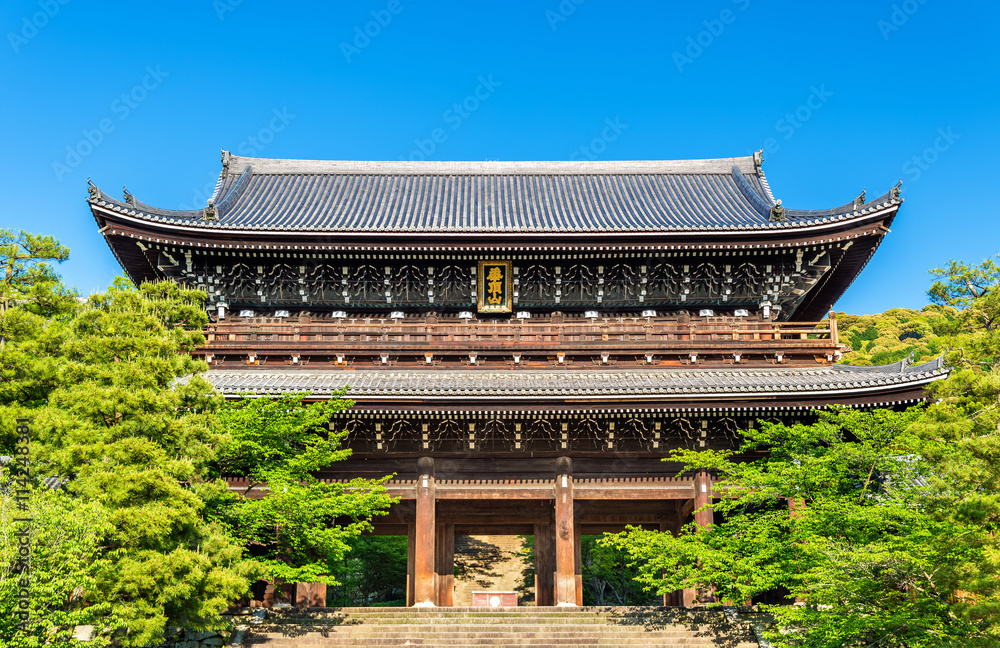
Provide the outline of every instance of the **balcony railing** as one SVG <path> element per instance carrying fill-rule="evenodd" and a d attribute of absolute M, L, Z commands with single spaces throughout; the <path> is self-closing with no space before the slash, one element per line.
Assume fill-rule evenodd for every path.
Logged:
<path fill-rule="evenodd" d="M 517 320 L 401 319 L 363 318 L 327 319 L 301 317 L 297 318 L 233 318 L 210 324 L 207 330 L 207 344 L 203 351 L 217 353 L 254 351 L 263 355 L 298 354 L 367 353 L 451 354 L 480 353 L 666 353 L 750 353 L 831 355 L 840 352 L 836 321 L 781 323 L 733 318 L 700 318 L 681 323 L 675 319 L 620 317 L 582 320 L 553 317 L 545 321 Z"/>

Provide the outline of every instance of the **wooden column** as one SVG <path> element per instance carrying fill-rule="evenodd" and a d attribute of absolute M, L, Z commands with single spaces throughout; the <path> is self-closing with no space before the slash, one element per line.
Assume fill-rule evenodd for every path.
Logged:
<path fill-rule="evenodd" d="M 711 507 L 712 499 L 712 485 L 710 476 L 707 470 L 701 469 L 695 474 L 695 495 L 694 499 L 695 517 L 695 522 L 698 527 L 704 529 L 712 525 L 713 521 L 713 511 Z"/>
<path fill-rule="evenodd" d="M 454 580 L 454 549 L 455 527 L 454 523 L 437 522 L 437 530 L 435 543 L 435 566 L 437 589 L 437 606 L 453 606 Z"/>
<path fill-rule="evenodd" d="M 789 512 L 790 518 L 795 519 L 801 517 L 805 504 L 804 499 L 800 497 L 786 498 L 787 505 Z"/>
<path fill-rule="evenodd" d="M 327 585 L 319 582 L 313 583 L 307 583 L 301 582 L 296 584 L 295 595 L 295 607 L 326 607 L 326 603 Z"/>
<path fill-rule="evenodd" d="M 416 487 L 416 509 L 414 563 L 414 607 L 435 607 L 437 595 L 435 580 L 435 538 L 436 534 L 435 511 L 434 463 L 431 457 L 423 457 L 418 460 L 418 477 Z"/>
<path fill-rule="evenodd" d="M 406 603 L 407 607 L 414 605 L 415 599 L 415 524 L 411 521 L 408 525 L 407 544 L 407 576 Z"/>
<path fill-rule="evenodd" d="M 574 512 L 573 497 L 572 464 L 569 457 L 558 457 L 556 465 L 555 506 L 555 560 L 556 564 L 555 583 L 555 605 L 560 606 L 575 606 L 577 602 L 577 592 Z"/>
<path fill-rule="evenodd" d="M 535 579 L 535 596 L 536 606 L 554 606 L 554 578 L 555 566 L 554 543 L 554 526 L 551 522 L 538 523 L 534 524 L 534 557 Z"/>
<path fill-rule="evenodd" d="M 714 516 L 712 505 L 713 486 L 710 475 L 706 469 L 700 469 L 695 476 L 694 484 L 695 488 L 694 505 L 694 511 L 695 522 L 699 530 L 708 528 L 713 524 Z M 688 604 L 689 590 L 684 590 L 685 606 L 713 602 L 715 598 L 712 592 L 697 592 L 692 602 Z"/>
<path fill-rule="evenodd" d="M 582 567 L 581 528 L 579 524 L 574 524 L 574 557 L 575 601 L 577 606 L 583 606 L 583 601 Z"/>

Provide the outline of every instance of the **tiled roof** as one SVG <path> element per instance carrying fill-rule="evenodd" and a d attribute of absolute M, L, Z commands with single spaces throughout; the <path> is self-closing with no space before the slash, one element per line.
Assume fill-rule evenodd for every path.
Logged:
<path fill-rule="evenodd" d="M 214 217 L 206 219 L 204 210 L 178 211 L 154 208 L 127 194 L 123 203 L 92 186 L 91 204 L 154 223 L 197 229 L 273 232 L 386 233 L 629 233 L 768 231 L 849 220 L 901 202 L 889 193 L 855 210 L 853 202 L 837 208 L 815 211 L 786 209 L 787 221 L 770 222 L 770 211 L 775 202 L 756 157 L 677 161 L 561 162 L 378 162 L 276 160 L 225 155 L 225 165 L 213 199 Z"/>
<path fill-rule="evenodd" d="M 251 394 L 262 395 L 302 392 L 323 396 L 349 385 L 348 396 L 354 398 L 377 397 L 588 397 L 619 397 L 624 395 L 661 396 L 689 398 L 730 394 L 744 396 L 783 394 L 834 393 L 856 390 L 875 390 L 913 383 L 926 383 L 946 373 L 940 359 L 915 366 L 907 366 L 905 362 L 877 367 L 855 367 L 840 365 L 812 368 L 735 369 L 722 371 L 693 369 L 601 371 L 532 370 L 510 371 L 468 370 L 361 370 L 347 372 L 331 370 L 211 370 L 205 376 L 225 395 Z"/>

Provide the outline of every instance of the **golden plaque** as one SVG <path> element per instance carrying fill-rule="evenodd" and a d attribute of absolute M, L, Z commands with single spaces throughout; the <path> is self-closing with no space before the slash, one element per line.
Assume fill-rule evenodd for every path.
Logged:
<path fill-rule="evenodd" d="M 511 261 L 479 261 L 478 265 L 477 286 L 477 305 L 479 313 L 510 313 L 512 309 L 512 294 Z"/>

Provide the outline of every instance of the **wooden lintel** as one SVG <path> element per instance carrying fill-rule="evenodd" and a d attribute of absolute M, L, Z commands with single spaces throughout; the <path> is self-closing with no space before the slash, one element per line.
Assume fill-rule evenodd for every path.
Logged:
<path fill-rule="evenodd" d="M 687 500 L 694 497 L 694 481 L 681 479 L 654 479 L 608 480 L 590 479 L 578 481 L 574 487 L 574 500 Z M 517 500 L 552 500 L 555 496 L 555 483 L 544 485 L 537 482 L 523 483 L 514 482 L 505 484 L 496 479 L 481 485 L 465 482 L 457 485 L 442 481 L 435 485 L 435 499 L 439 501 L 448 500 L 469 500 L 492 501 Z M 411 482 L 395 483 L 390 482 L 386 487 L 390 496 L 404 500 L 415 500 L 418 488 Z M 250 497 L 260 497 L 266 493 L 266 488 L 257 488 L 250 493 Z M 239 486 L 231 486 L 234 491 Z"/>
<path fill-rule="evenodd" d="M 605 483 L 591 481 L 585 484 L 577 484 L 574 490 L 574 498 L 581 500 L 674 500 L 689 499 L 694 496 L 694 484 L 674 481 L 667 483 L 655 481 L 645 484 L 634 481 L 621 484 L 611 482 Z M 525 486 L 517 484 L 491 484 L 487 486 L 449 486 L 445 483 L 437 483 L 436 490 L 436 500 L 550 500 L 554 498 L 555 490 L 554 486 L 543 487 L 536 485 Z M 395 486 L 389 484 L 388 489 L 391 496 L 406 500 L 415 499 L 416 488 L 408 486 Z"/>

